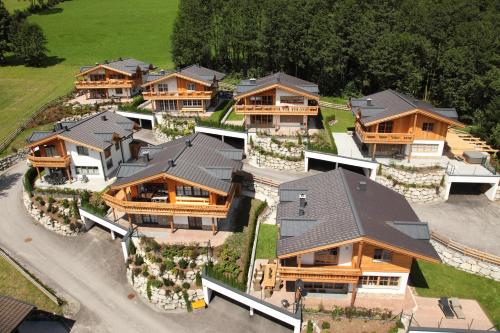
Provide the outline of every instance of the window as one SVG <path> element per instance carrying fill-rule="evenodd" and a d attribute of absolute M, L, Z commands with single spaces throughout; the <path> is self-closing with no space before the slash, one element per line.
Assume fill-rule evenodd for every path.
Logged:
<path fill-rule="evenodd" d="M 412 152 L 425 152 L 430 153 L 437 152 L 439 148 L 439 145 L 435 144 L 413 144 L 412 147 Z"/>
<path fill-rule="evenodd" d="M 115 144 L 115 150 L 119 150 L 120 148 L 120 141 L 116 141 Z"/>
<path fill-rule="evenodd" d="M 158 218 L 158 216 L 154 215 L 142 215 L 142 223 L 147 224 L 157 224 L 159 223 Z"/>
<path fill-rule="evenodd" d="M 375 249 L 373 257 L 373 261 L 376 262 L 376 261 L 385 262 L 390 262 L 392 259 L 392 252 L 384 249 Z"/>
<path fill-rule="evenodd" d="M 424 122 L 422 126 L 422 130 L 427 132 L 431 132 L 433 131 L 433 127 L 434 123 L 428 123 Z"/>
<path fill-rule="evenodd" d="M 304 104 L 304 97 L 302 96 L 281 96 L 280 98 L 280 102 L 282 103 L 289 104 Z"/>
<path fill-rule="evenodd" d="M 76 146 L 78 155 L 87 156 L 89 155 L 89 151 L 87 147 L 80 146 Z"/>
<path fill-rule="evenodd" d="M 92 166 L 76 166 L 75 169 L 77 175 L 99 175 L 99 172 L 98 167 Z"/>
<path fill-rule="evenodd" d="M 173 111 L 177 109 L 177 105 L 175 100 L 158 100 L 154 102 L 156 102 L 156 106 L 157 110 L 166 111 Z"/>
<path fill-rule="evenodd" d="M 389 122 L 383 122 L 378 125 L 378 132 L 381 133 L 392 133 L 393 123 L 392 121 L 387 121 Z"/>
<path fill-rule="evenodd" d="M 267 95 L 265 96 L 251 96 L 250 99 L 250 104 L 253 105 L 272 105 L 273 103 L 273 96 Z"/>
<path fill-rule="evenodd" d="M 250 123 L 254 125 L 260 126 L 264 125 L 265 126 L 271 126 L 273 122 L 273 116 L 271 115 L 250 115 Z"/>
<path fill-rule="evenodd" d="M 111 150 L 109 147 L 105 149 L 104 152 L 105 158 L 107 158 L 111 156 Z"/>
<path fill-rule="evenodd" d="M 176 187 L 176 195 L 179 196 L 204 197 L 206 198 L 209 196 L 209 192 L 196 187 L 179 185 L 177 186 Z"/>
<path fill-rule="evenodd" d="M 105 75 L 103 74 L 91 74 L 89 75 L 90 81 L 104 81 L 105 79 Z"/>
<path fill-rule="evenodd" d="M 117 94 L 121 95 L 123 92 L 122 88 L 115 88 L 115 94 Z"/>
<path fill-rule="evenodd" d="M 44 147 L 45 151 L 45 156 L 48 157 L 53 157 L 58 156 L 57 151 L 55 147 L 56 146 L 50 145 Z"/>
<path fill-rule="evenodd" d="M 126 77 L 122 74 L 110 74 L 109 77 L 110 79 L 117 80 L 122 80 Z"/>
<path fill-rule="evenodd" d="M 196 90 L 196 86 L 195 83 L 187 83 L 186 86 L 187 86 L 187 90 L 191 90 L 192 91 Z"/>
<path fill-rule="evenodd" d="M 200 100 L 182 100 L 182 105 L 185 107 L 191 107 L 202 106 L 202 101 Z"/>
<path fill-rule="evenodd" d="M 393 287 L 395 287 L 399 286 L 400 277 L 396 276 L 362 276 L 359 283 L 362 287 L 371 286 Z"/>
<path fill-rule="evenodd" d="M 113 161 L 114 160 L 110 159 L 108 161 L 107 159 L 106 165 L 108 170 L 113 167 Z"/>
<path fill-rule="evenodd" d="M 158 84 L 158 91 L 161 92 L 168 92 L 168 84 Z"/>

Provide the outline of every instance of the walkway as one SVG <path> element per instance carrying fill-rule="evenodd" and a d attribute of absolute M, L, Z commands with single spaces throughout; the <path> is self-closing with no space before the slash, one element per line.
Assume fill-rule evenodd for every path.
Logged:
<path fill-rule="evenodd" d="M 158 145 L 162 143 L 164 143 L 163 142 L 159 140 L 153 135 L 153 131 L 148 129 L 141 129 L 133 134 L 134 139 L 146 142 L 147 143 L 153 145 Z"/>
<path fill-rule="evenodd" d="M 347 133 L 332 133 L 337 149 L 338 155 L 346 157 L 362 159 L 370 159 L 364 157 L 361 152 L 352 135 L 348 135 Z"/>
<path fill-rule="evenodd" d="M 249 164 L 245 162 L 243 165 L 243 171 L 247 172 L 257 177 L 264 178 L 268 179 L 280 184 L 286 182 L 310 176 L 315 172 L 309 172 L 307 173 L 303 172 L 291 171 L 287 170 L 287 171 L 271 169 L 267 168 L 260 168 Z"/>
<path fill-rule="evenodd" d="M 2 214 L 0 221 L 0 246 L 12 254 L 47 285 L 55 290 L 64 298 L 70 302 L 69 306 L 76 314 L 73 319 L 77 321 L 71 332 L 122 332 L 218 332 L 289 332 L 289 330 L 260 316 L 249 317 L 248 311 L 216 297 L 208 309 L 193 314 L 183 313 L 165 313 L 157 312 L 136 296 L 126 280 L 119 240 L 112 241 L 108 232 L 95 227 L 89 232 L 77 237 L 66 237 L 55 234 L 34 223 L 23 207 L 21 195 L 22 189 L 21 180 L 25 167 L 21 162 L 0 176 L 0 210 Z"/>
<path fill-rule="evenodd" d="M 500 245 L 498 241 L 500 238 L 500 204 L 489 201 L 481 194 L 477 195 L 451 195 L 447 202 L 435 204 L 425 204 L 411 203 L 411 205 L 421 220 L 429 223 L 431 229 L 464 245 L 496 255 L 500 255 Z"/>

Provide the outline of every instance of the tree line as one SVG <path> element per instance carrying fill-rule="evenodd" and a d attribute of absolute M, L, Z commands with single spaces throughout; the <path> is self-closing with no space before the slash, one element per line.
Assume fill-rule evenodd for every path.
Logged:
<path fill-rule="evenodd" d="M 4 63 L 7 55 L 11 54 L 19 61 L 29 66 L 41 66 L 46 56 L 47 49 L 46 47 L 47 41 L 42 29 L 38 24 L 31 23 L 27 21 L 27 17 L 32 14 L 44 11 L 60 3 L 63 0 L 32 0 L 29 6 L 24 10 L 17 10 L 11 15 L 7 10 L 2 0 L 0 0 L 0 64 Z"/>
<path fill-rule="evenodd" d="M 456 107 L 462 121 L 473 125 L 472 129 L 496 146 L 500 145 L 500 95 L 499 44 L 500 3 L 495 0 L 388 0 L 384 1 L 344 0 L 181 0 L 172 35 L 172 51 L 174 62 L 179 66 L 197 63 L 244 77 L 258 77 L 271 72 L 282 71 L 318 83 L 322 94 L 350 96 L 364 95 L 390 88 L 430 101 L 441 107 Z"/>

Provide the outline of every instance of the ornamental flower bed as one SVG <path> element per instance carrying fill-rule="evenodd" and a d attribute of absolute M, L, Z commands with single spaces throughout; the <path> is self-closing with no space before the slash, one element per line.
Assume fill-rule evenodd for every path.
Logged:
<path fill-rule="evenodd" d="M 161 245 L 151 238 L 142 237 L 133 239 L 129 244 L 129 257 L 127 263 L 127 279 L 137 292 L 155 306 L 165 310 L 176 310 L 183 309 L 191 312 L 191 302 L 204 298 L 201 283 L 201 269 L 208 263 L 207 249 L 194 244 L 186 245 Z"/>

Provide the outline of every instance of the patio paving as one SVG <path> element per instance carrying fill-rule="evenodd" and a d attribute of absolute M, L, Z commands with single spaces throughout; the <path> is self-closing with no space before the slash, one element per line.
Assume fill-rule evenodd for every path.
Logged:
<path fill-rule="evenodd" d="M 353 136 L 346 133 L 332 133 L 333 138 L 337 147 L 338 155 L 346 157 L 362 159 L 366 159 L 369 160 L 369 158 L 364 156 L 363 155 L 360 150 L 359 147 L 354 140 Z"/>
<path fill-rule="evenodd" d="M 415 297 L 417 308 L 413 318 L 412 326 L 423 327 L 435 327 L 461 329 L 466 329 L 487 330 L 493 327 L 492 323 L 481 308 L 477 301 L 468 299 L 459 299 L 465 315 L 465 319 L 446 319 L 438 305 L 438 298 L 431 298 L 416 296 Z"/>
<path fill-rule="evenodd" d="M 66 183 L 62 185 L 52 185 L 46 182 L 39 179 L 36 179 L 35 183 L 35 187 L 42 188 L 57 188 L 61 189 L 82 190 L 87 190 L 95 192 L 100 192 L 115 181 L 116 177 L 112 177 L 106 181 L 99 179 L 95 179 L 89 178 L 88 182 L 83 182 L 79 180 L 75 180 L 70 183 Z"/>

